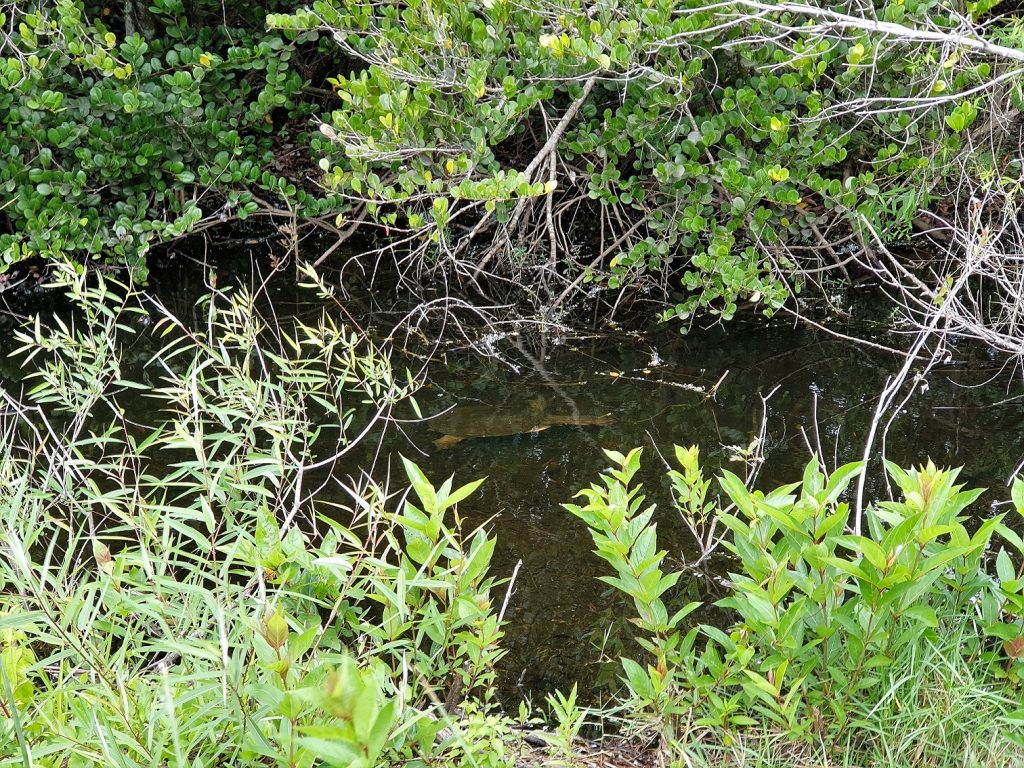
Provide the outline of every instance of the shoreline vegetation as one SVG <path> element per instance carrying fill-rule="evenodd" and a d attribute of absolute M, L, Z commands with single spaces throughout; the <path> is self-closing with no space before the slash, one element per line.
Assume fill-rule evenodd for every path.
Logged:
<path fill-rule="evenodd" d="M 574 687 L 510 712 L 498 704 L 496 666 L 502 655 L 502 621 L 512 585 L 490 567 L 496 539 L 487 529 L 465 529 L 457 509 L 485 481 L 435 483 L 404 458 L 405 477 L 386 488 L 365 477 L 343 508 L 317 479 L 400 401 L 415 397 L 417 382 L 390 364 L 386 352 L 322 316 L 283 326 L 259 316 L 257 297 L 244 291 L 215 292 L 199 303 L 203 321 L 193 330 L 157 304 L 144 311 L 133 289 L 68 266 L 57 272 L 82 321 L 36 320 L 18 333 L 19 355 L 36 363 L 23 396 L 4 394 L 0 559 L 0 764 L 34 766 L 94 765 L 463 766 L 564 765 L 949 765 L 1005 766 L 1024 761 L 1020 683 L 1024 668 L 1023 481 L 1016 480 L 1006 510 L 987 517 L 974 507 L 980 493 L 956 484 L 957 470 L 886 466 L 896 497 L 869 503 L 860 522 L 847 500 L 863 466 L 859 461 L 826 472 L 813 458 L 798 482 L 762 492 L 728 470 L 706 478 L 697 447 L 677 448 L 669 475 L 673 503 L 659 514 L 680 515 L 704 549 L 692 567 L 723 557 L 731 571 L 726 596 L 715 604 L 733 618 L 724 627 L 696 623 L 674 587 L 687 573 L 657 545 L 657 518 L 635 479 L 642 453 L 606 451 L 609 468 L 565 507 L 590 533 L 605 570 L 594 574 L 623 597 L 639 655 L 622 658 L 614 698 L 600 708 L 578 700 Z M 126 378 L 124 361 L 138 332 L 160 340 L 147 365 L 149 386 Z M 151 404 L 142 415 L 122 402 L 139 389 Z M 309 289 L 330 293 L 309 269 Z"/>
<path fill-rule="evenodd" d="M 1012 367 L 1024 356 L 1023 180 L 1024 18 L 1012 3 L 893 0 L 878 3 L 636 0 L 589 2 L 290 0 L 0 1 L 0 293 L 15 287 L 20 269 L 67 293 L 74 312 L 33 315 L 15 337 L 26 378 L 0 391 L 0 766 L 86 767 L 345 766 L 915 766 L 1024 766 L 1024 482 L 1018 477 L 997 510 L 982 510 L 951 468 L 895 466 L 883 455 L 886 429 L 939 362 L 953 358 L 961 341 L 979 342 Z M 805 296 L 838 311 L 834 296 L 867 281 L 886 294 L 911 341 L 880 395 L 859 462 L 830 468 L 816 455 L 789 485 L 755 491 L 757 456 L 748 454 L 744 473 L 706 476 L 698 446 L 678 447 L 666 477 L 673 502 L 654 513 L 636 479 L 641 450 L 606 450 L 609 467 L 562 506 L 591 537 L 603 583 L 627 605 L 636 656 L 620 658 L 617 688 L 598 706 L 567 689 L 509 711 L 497 701 L 504 614 L 516 574 L 493 573 L 494 534 L 466 526 L 457 509 L 485 480 L 429 478 L 407 458 L 401 480 L 323 481 L 337 463 L 417 395 L 424 373 L 402 369 L 349 315 L 346 280 L 324 277 L 333 265 L 374 275 L 386 265 L 425 312 L 460 305 L 486 322 L 502 311 L 564 323 L 654 316 L 687 332 L 747 310 L 801 316 Z M 177 242 L 263 221 L 276 268 L 293 268 L 322 310 L 298 321 L 265 314 L 262 293 L 211 284 L 187 321 L 143 292 L 149 273 Z M 698 623 L 676 588 L 685 572 L 658 544 L 658 519 L 678 515 L 708 560 L 729 565 L 722 626 Z M 141 334 L 152 346 L 138 381 L 128 361 Z M 872 498 L 867 472 L 885 473 L 892 498 Z M 326 231 L 329 244 L 308 264 L 307 236 Z M 141 392 L 152 406 L 140 415 L 125 404 Z M 327 500 L 325 482 L 336 482 L 349 501 Z"/>
<path fill-rule="evenodd" d="M 713 318 L 731 318 L 740 307 L 799 313 L 797 295 L 828 297 L 853 282 L 875 281 L 923 328 L 938 304 L 959 336 L 975 336 L 1011 355 L 1021 350 L 1017 314 L 1019 229 L 1021 67 L 1020 18 L 999 0 L 947 5 L 933 0 L 887 1 L 869 14 L 842 3 L 610 3 L 606 5 L 490 2 L 316 2 L 300 8 L 287 0 L 263 4 L 186 0 L 106 4 L 82 0 L 49 3 L 1 5 L 0 134 L 0 250 L 4 266 L 64 260 L 121 264 L 144 282 L 152 249 L 233 222 L 259 219 L 296 260 L 305 237 L 317 228 L 332 236 L 318 263 L 354 260 L 371 271 L 387 260 L 413 293 L 435 289 L 560 317 L 593 305 L 606 318 L 634 307 L 686 327 Z"/>

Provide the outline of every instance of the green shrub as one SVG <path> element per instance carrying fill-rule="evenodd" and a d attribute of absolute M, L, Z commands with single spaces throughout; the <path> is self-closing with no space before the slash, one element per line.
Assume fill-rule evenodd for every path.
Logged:
<path fill-rule="evenodd" d="M 602 579 L 634 599 L 643 644 L 652 657 L 646 666 L 624 658 L 625 684 L 633 704 L 657 717 L 667 743 L 683 748 L 702 732 L 716 745 L 733 745 L 747 734 L 777 733 L 795 741 L 851 750 L 854 762 L 892 742 L 879 719 L 903 711 L 902 727 L 946 704 L 953 710 L 984 702 L 986 722 L 970 717 L 978 730 L 934 728 L 955 738 L 932 744 L 933 731 L 918 732 L 906 749 L 940 762 L 991 745 L 1002 756 L 1020 736 L 1015 729 L 1024 715 L 1020 694 L 1024 617 L 1021 608 L 1020 537 L 997 516 L 981 520 L 969 532 L 964 512 L 981 494 L 955 485 L 957 471 L 928 466 L 907 471 L 887 463 L 888 474 L 904 498 L 868 508 L 865 536 L 848 532 L 849 508 L 840 499 L 862 465 L 848 464 L 826 477 L 812 459 L 801 481 L 766 493 L 748 490 L 736 476 L 724 470 L 718 480 L 732 505 L 715 513 L 726 528 L 730 594 L 716 604 L 733 618 L 727 630 L 708 625 L 688 628 L 683 620 L 696 605 L 672 613 L 669 597 L 680 571 L 664 572 L 665 553 L 658 551 L 652 508 L 643 509 L 641 490 L 631 484 L 640 462 L 639 449 L 625 456 L 608 451 L 614 465 L 597 484 L 581 492 L 585 505 L 566 505 L 590 527 L 598 552 L 616 573 Z M 693 467 L 675 479 L 692 484 L 699 496 L 707 486 Z M 1024 481 L 1017 480 L 1013 492 L 1016 514 L 1024 514 Z M 1000 547 L 991 571 L 990 543 L 997 532 L 1015 555 Z M 960 674 L 971 671 L 972 687 L 964 690 Z M 685 464 L 696 450 L 676 451 Z"/>
<path fill-rule="evenodd" d="M 731 317 L 741 299 L 759 301 L 769 313 L 801 284 L 792 267 L 838 259 L 831 245 L 871 240 L 864 221 L 888 240 L 906 235 L 917 212 L 943 191 L 944 176 L 960 179 L 953 164 L 963 149 L 962 135 L 984 110 L 984 98 L 949 98 L 974 87 L 988 93 L 993 66 L 943 54 L 937 45 L 902 45 L 889 36 L 854 30 L 802 28 L 804 17 L 787 10 L 754 12 L 742 5 L 669 2 L 569 3 L 448 0 L 367 4 L 358 0 L 318 0 L 292 15 L 271 15 L 270 24 L 284 30 L 314 30 L 331 35 L 353 63 L 334 83 L 343 102 L 323 128 L 324 182 L 388 226 L 406 231 L 425 259 L 461 257 L 483 269 L 512 272 L 565 258 L 567 276 L 593 279 L 610 288 L 662 286 L 662 271 L 682 276 L 667 316 L 687 317 L 700 310 Z M 880 5 L 878 19 L 942 31 L 971 23 L 939 2 L 901 2 Z M 568 242 L 583 238 L 607 251 L 577 260 Z M 860 100 L 877 98 L 895 108 L 868 116 Z M 468 235 L 481 233 L 482 248 L 469 249 Z M 846 3 L 824 3 L 826 10 L 847 11 Z M 922 111 L 921 102 L 940 93 L 945 95 Z M 598 222 L 584 232 L 572 225 L 581 221 Z"/>
<path fill-rule="evenodd" d="M 253 191 L 296 207 L 320 205 L 273 170 L 273 111 L 294 111 L 303 80 L 290 66 L 294 46 L 263 30 L 263 15 L 248 4 L 153 0 L 145 17 L 151 36 L 110 31 L 102 14 L 102 4 L 68 0 L 0 7 L 0 23 L 13 31 L 0 44 L 0 271 L 29 258 L 102 259 L 134 267 L 137 277 L 145 277 L 145 254 L 151 245 L 191 232 L 202 222 L 246 217 L 265 207 Z M 220 21 L 229 15 L 240 26 L 224 27 Z"/>
<path fill-rule="evenodd" d="M 1017 25 L 1001 17 L 978 24 L 992 2 L 960 8 L 931 0 L 883 3 L 881 21 L 950 34 L 947 46 L 856 29 L 809 27 L 793 9 L 755 14 L 743 3 L 710 6 L 696 2 L 551 3 L 319 0 L 299 10 L 288 0 L 255 6 L 235 0 L 127 0 L 114 10 L 93 0 L 1 5 L 0 94 L 0 270 L 31 257 L 104 258 L 144 272 L 149 247 L 218 222 L 264 213 L 355 228 L 370 220 L 427 266 L 514 276 L 526 291 L 558 306 L 586 281 L 602 288 L 657 291 L 665 316 L 686 319 L 703 311 L 729 318 L 745 300 L 771 313 L 804 284 L 874 241 L 905 238 L 923 207 L 975 190 L 1001 198 L 1000 209 L 1011 211 L 1020 192 L 1015 144 L 1000 133 L 1021 104 L 1019 77 L 993 56 L 985 62 L 958 49 L 955 36 L 1019 46 Z M 329 81 L 339 97 L 308 143 L 323 172 L 315 193 L 280 169 L 273 139 L 284 117 L 321 114 L 325 88 L 307 89 L 293 60 L 318 39 L 347 70 Z M 838 1 L 820 10 L 847 11 Z"/>

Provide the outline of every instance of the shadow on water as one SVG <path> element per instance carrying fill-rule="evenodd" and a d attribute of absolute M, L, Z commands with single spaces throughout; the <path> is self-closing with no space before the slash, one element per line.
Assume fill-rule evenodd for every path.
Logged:
<path fill-rule="evenodd" d="M 460 506 L 467 525 L 488 524 L 499 538 L 493 573 L 507 577 L 522 560 L 508 605 L 502 686 L 511 701 L 518 691 L 535 697 L 577 681 L 590 697 L 613 679 L 614 670 L 598 661 L 629 651 L 623 644 L 630 607 L 610 594 L 596 577 L 604 573 L 582 523 L 560 507 L 609 464 L 601 449 L 644 446 L 644 480 L 649 501 L 657 503 L 660 544 L 676 562 L 694 559 L 695 544 L 670 506 L 662 456 L 672 458 L 672 444 L 699 444 L 708 474 L 731 464 L 732 446 L 747 446 L 761 428 L 764 395 L 775 392 L 767 402 L 766 460 L 758 484 L 764 488 L 799 478 L 811 445 L 820 446 L 830 466 L 859 458 L 879 391 L 900 363 L 897 358 L 816 331 L 753 319 L 682 336 L 672 330 L 648 336 L 547 335 L 523 332 L 492 340 L 489 355 L 449 347 L 432 361 L 418 401 L 425 414 L 438 414 L 455 405 L 487 406 L 508 415 L 529 412 L 539 401 L 548 417 L 609 417 L 605 426 L 556 425 L 542 431 L 471 438 L 444 449 L 434 445 L 439 435 L 433 424 L 410 419 L 382 435 L 382 451 L 373 440 L 355 450 L 338 474 L 353 474 L 370 465 L 382 477 L 400 453 L 416 460 L 435 482 L 453 474 L 459 483 L 487 476 L 481 491 Z M 958 349 L 958 364 L 938 369 L 896 419 L 886 438 L 887 456 L 904 465 L 931 459 L 942 465 L 965 465 L 964 482 L 991 488 L 990 501 L 1007 497 L 1004 484 L 1024 453 L 1024 401 L 1019 384 L 998 376 L 999 362 L 981 348 Z M 177 312 L 186 315 L 203 287 L 202 272 L 185 268 L 158 273 L 155 292 Z M 288 280 L 273 282 L 269 296 L 279 318 L 320 310 Z M 707 576 L 680 583 L 678 601 L 715 600 L 728 563 L 718 562 Z M 887 496 L 884 477 L 876 466 L 869 478 L 869 499 Z M 879 305 L 869 300 L 853 308 L 856 318 L 878 312 Z M 9 383 L 23 374 L 7 359 L 2 373 Z"/>

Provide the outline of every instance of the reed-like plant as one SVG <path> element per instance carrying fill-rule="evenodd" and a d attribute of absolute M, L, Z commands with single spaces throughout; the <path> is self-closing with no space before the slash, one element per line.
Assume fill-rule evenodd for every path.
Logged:
<path fill-rule="evenodd" d="M 382 350 L 327 316 L 283 330 L 262 321 L 255 297 L 243 291 L 213 293 L 200 303 L 202 321 L 192 326 L 159 307 L 156 324 L 137 323 L 149 312 L 130 288 L 68 269 L 60 275 L 77 309 L 71 318 L 35 319 L 19 336 L 19 354 L 37 360 L 24 396 L 6 394 L 0 425 L 5 444 L 0 467 L 0 765 L 61 768 L 83 766 L 372 766 L 426 757 L 457 764 L 472 747 L 467 735 L 488 716 L 500 628 L 490 597 L 494 582 L 487 572 L 495 541 L 483 531 L 462 531 L 452 509 L 478 485 L 434 487 L 411 461 L 404 466 L 413 490 L 400 498 L 369 481 L 347 492 L 352 502 L 342 506 L 329 471 L 336 461 L 416 388 L 410 376 L 395 371 Z M 157 345 L 146 366 L 132 372 L 124 360 L 145 343 Z M 449 715 L 467 701 L 465 725 Z"/>

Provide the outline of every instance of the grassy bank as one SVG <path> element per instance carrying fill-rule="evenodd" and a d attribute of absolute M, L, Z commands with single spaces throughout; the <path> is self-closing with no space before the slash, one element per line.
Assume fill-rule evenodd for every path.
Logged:
<path fill-rule="evenodd" d="M 1024 484 L 1015 484 L 1007 513 L 987 518 L 950 469 L 887 467 L 898 498 L 852 509 L 842 500 L 862 467 L 854 463 L 826 473 L 812 460 L 799 483 L 754 493 L 734 474 L 705 478 L 696 448 L 677 450 L 672 509 L 649 510 L 634 479 L 641 452 L 607 453 L 612 466 L 570 506 L 607 566 L 606 584 L 629 598 L 640 655 L 622 660 L 617 705 L 593 711 L 568 690 L 510 713 L 497 706 L 495 665 L 502 655 L 502 617 L 507 587 L 489 566 L 496 541 L 486 530 L 466 530 L 456 510 L 480 483 L 431 482 L 408 460 L 397 485 L 338 486 L 327 470 L 399 401 L 414 396 L 416 383 L 389 363 L 387 351 L 323 316 L 284 328 L 261 319 L 252 295 L 215 292 L 201 301 L 197 329 L 150 307 L 150 327 L 135 293 L 121 285 L 89 282 L 69 268 L 62 279 L 79 311 L 74 321 L 29 323 L 19 338 L 21 354 L 39 365 L 24 396 L 5 395 L 0 483 L 0 762 L 13 766 L 510 766 L 514 764 L 1002 766 L 1023 761 L 1024 583 L 1019 530 Z M 697 624 L 676 596 L 676 584 L 689 576 L 657 544 L 656 519 L 665 514 L 685 516 L 698 532 L 715 522 L 726 535 L 711 553 L 731 570 L 725 628 Z M 127 364 L 142 334 L 153 349 L 141 371 Z M 129 405 L 145 389 L 146 409 Z M 329 293 L 310 271 L 311 289 Z"/>

